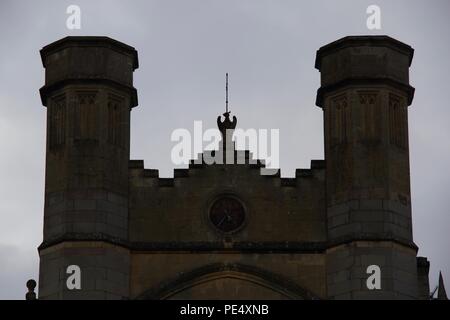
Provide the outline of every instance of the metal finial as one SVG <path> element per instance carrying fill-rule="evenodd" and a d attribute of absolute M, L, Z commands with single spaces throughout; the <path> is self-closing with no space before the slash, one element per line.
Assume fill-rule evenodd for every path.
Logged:
<path fill-rule="evenodd" d="M 36 281 L 32 279 L 29 279 L 26 284 L 28 291 L 26 294 L 26 300 L 36 300 L 36 294 L 34 291 L 34 290 L 36 286 Z"/>
<path fill-rule="evenodd" d="M 439 277 L 437 299 L 440 300 L 448 300 L 448 299 L 445 288 L 443 279 L 442 274 L 443 273 L 439 272 Z"/>
<path fill-rule="evenodd" d="M 226 73 L 226 113 L 228 113 L 228 73 Z"/>

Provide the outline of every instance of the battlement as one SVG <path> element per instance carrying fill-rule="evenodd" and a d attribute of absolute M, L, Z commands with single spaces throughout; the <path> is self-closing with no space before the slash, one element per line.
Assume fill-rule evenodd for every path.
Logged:
<path fill-rule="evenodd" d="M 230 166 L 230 164 L 223 165 L 217 164 L 209 165 L 203 161 L 200 164 L 198 159 L 203 159 L 202 154 L 199 154 L 199 158 L 196 160 L 191 160 L 188 168 L 178 168 L 174 169 L 173 178 L 160 177 L 158 169 L 146 169 L 144 165 L 144 160 L 130 160 L 129 162 L 130 178 L 138 178 L 156 180 L 156 185 L 160 187 L 171 187 L 175 186 L 174 180 L 182 178 L 181 179 L 192 177 L 194 171 L 201 169 L 205 169 L 209 166 Z M 294 187 L 298 186 L 301 179 L 313 179 L 324 180 L 325 160 L 311 160 L 311 164 L 309 169 L 305 168 L 295 170 L 295 177 L 289 178 L 281 177 L 279 169 L 276 174 L 268 175 L 259 174 L 263 177 L 272 178 L 278 178 L 280 182 L 279 185 L 283 187 Z M 234 164 L 234 166 L 245 166 L 252 170 L 255 169 L 260 169 L 265 167 L 265 162 L 266 161 L 252 158 L 252 153 L 247 150 L 240 151 L 236 151 L 236 155 L 240 153 L 245 155 L 246 162 L 243 164 Z M 253 160 L 249 163 L 249 159 Z"/>

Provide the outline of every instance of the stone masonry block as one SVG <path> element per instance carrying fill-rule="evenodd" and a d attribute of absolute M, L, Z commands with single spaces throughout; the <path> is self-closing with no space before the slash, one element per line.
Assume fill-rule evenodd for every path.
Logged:
<path fill-rule="evenodd" d="M 107 216 L 107 224 L 109 224 L 120 228 L 127 229 L 128 227 L 128 220 L 125 218 L 121 216 L 114 214 L 108 213 Z"/>
<path fill-rule="evenodd" d="M 327 211 L 329 217 L 331 217 L 343 214 L 348 213 L 350 209 L 350 207 L 348 203 L 342 203 L 328 208 Z"/>
<path fill-rule="evenodd" d="M 67 222 L 83 223 L 105 223 L 107 219 L 107 213 L 99 211 L 94 211 L 82 210 L 80 211 L 74 211 L 68 212 L 64 214 L 66 223 Z"/>
<path fill-rule="evenodd" d="M 45 202 L 48 206 L 52 206 L 60 202 L 64 201 L 65 197 L 65 193 L 63 192 L 52 192 L 54 193 L 50 193 L 45 196 Z"/>
<path fill-rule="evenodd" d="M 95 231 L 95 224 L 88 222 L 73 222 L 71 223 L 67 223 L 67 230 L 68 232 L 79 233 L 94 233 Z"/>
<path fill-rule="evenodd" d="M 128 229 L 125 227 L 120 227 L 110 224 L 106 224 L 105 227 L 105 233 L 114 237 L 121 239 L 127 239 L 128 237 Z"/>
<path fill-rule="evenodd" d="M 349 214 L 347 213 L 343 213 L 345 214 L 341 214 L 333 216 L 329 219 L 329 221 L 328 226 L 331 228 L 342 225 L 347 224 L 349 221 Z"/>
<path fill-rule="evenodd" d="M 96 205 L 97 210 L 113 213 L 119 216 L 126 217 L 128 216 L 128 207 L 121 206 L 116 203 L 110 201 L 104 200 L 97 200 Z"/>
<path fill-rule="evenodd" d="M 408 297 L 413 298 L 418 295 L 417 294 L 417 286 L 416 286 L 414 281 L 405 282 L 394 279 L 394 291 L 400 294 L 406 296 L 410 296 Z"/>
<path fill-rule="evenodd" d="M 63 200 L 65 201 L 58 202 L 54 204 L 48 204 L 45 208 L 45 215 L 47 216 L 51 216 L 57 214 L 59 214 L 68 210 L 73 210 L 74 208 L 74 201 L 72 200 Z"/>
<path fill-rule="evenodd" d="M 382 222 L 364 222 L 359 225 L 361 225 L 361 229 L 363 233 L 372 234 L 382 234 L 384 230 L 384 223 Z"/>
<path fill-rule="evenodd" d="M 386 266 L 386 262 L 387 260 L 385 255 L 361 255 L 361 263 L 363 268 L 366 268 L 371 265 L 377 265 L 381 267 L 382 267 Z"/>
<path fill-rule="evenodd" d="M 77 210 L 95 210 L 96 208 L 96 201 L 94 200 L 88 199 L 90 200 L 81 199 L 79 199 L 74 201 L 74 209 Z"/>
<path fill-rule="evenodd" d="M 413 274 L 417 273 L 417 266 L 415 262 L 416 258 L 414 254 L 412 253 L 404 253 L 396 251 L 393 255 L 392 260 L 393 265 L 394 265 L 399 269 Z"/>
<path fill-rule="evenodd" d="M 344 269 L 328 275 L 328 276 L 331 281 L 331 283 L 336 283 L 349 280 L 350 278 L 351 280 L 351 273 L 349 269 Z"/>
<path fill-rule="evenodd" d="M 374 211 L 382 210 L 383 208 L 383 204 L 382 200 L 363 199 L 362 198 L 359 202 L 361 211 L 362 210 L 376 210 Z"/>
<path fill-rule="evenodd" d="M 96 279 L 95 286 L 97 291 L 101 291 L 108 292 L 108 293 L 122 295 L 120 296 L 124 297 L 128 296 L 128 286 L 121 285 L 111 281 L 98 279 L 97 281 Z"/>
<path fill-rule="evenodd" d="M 354 257 L 350 257 L 346 258 L 343 258 L 329 259 L 327 263 L 327 273 L 335 273 L 349 268 L 353 266 L 355 262 Z"/>
<path fill-rule="evenodd" d="M 348 223 L 350 224 L 340 225 L 333 228 L 329 228 L 328 233 L 330 238 L 335 238 L 349 235 L 350 234 L 359 233 L 357 232 L 362 232 L 362 227 L 360 223 Z"/>
<path fill-rule="evenodd" d="M 359 279 L 350 279 L 352 280 L 348 280 L 337 283 L 328 284 L 328 295 L 332 297 L 334 296 L 343 294 L 348 293 L 353 291 L 357 291 L 362 289 L 362 281 Z"/>
<path fill-rule="evenodd" d="M 379 211 L 369 210 L 371 211 L 363 210 L 356 210 L 351 212 L 350 217 L 351 217 L 351 221 L 370 222 L 380 222 L 384 221 L 385 218 L 384 211 Z"/>
<path fill-rule="evenodd" d="M 125 286 L 129 284 L 128 283 L 129 279 L 127 274 L 125 273 L 116 271 L 111 269 L 107 269 L 106 274 L 106 280 L 113 282 L 117 284 Z"/>
<path fill-rule="evenodd" d="M 383 200 L 383 208 L 386 210 L 394 212 L 401 215 L 405 217 L 410 217 L 411 215 L 411 208 L 409 205 L 405 205 L 400 202 L 401 201 L 393 200 Z"/>
<path fill-rule="evenodd" d="M 120 195 L 116 193 L 110 192 L 108 192 L 108 201 L 110 201 L 116 204 L 123 206 L 128 206 L 128 198 L 125 196 Z"/>

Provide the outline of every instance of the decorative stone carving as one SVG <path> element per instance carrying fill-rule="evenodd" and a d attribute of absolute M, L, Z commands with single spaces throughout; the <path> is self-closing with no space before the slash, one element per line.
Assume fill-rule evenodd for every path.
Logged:
<path fill-rule="evenodd" d="M 396 146 L 401 149 L 406 150 L 407 146 L 407 120 L 406 107 L 403 98 L 391 93 L 389 96 L 389 135 L 390 143 Z"/>
<path fill-rule="evenodd" d="M 331 147 L 347 143 L 348 139 L 348 131 L 350 120 L 350 108 L 349 108 L 346 95 L 340 95 L 332 99 L 330 111 L 331 127 L 330 126 L 331 134 Z"/>
<path fill-rule="evenodd" d="M 377 92 L 359 92 L 359 102 L 361 105 L 361 110 L 362 116 L 361 121 L 362 132 L 361 141 L 367 143 L 380 142 L 380 133 L 381 115 L 377 101 Z"/>
<path fill-rule="evenodd" d="M 65 142 L 66 115 L 66 102 L 65 95 L 63 94 L 52 98 L 50 106 L 48 111 L 49 113 L 49 146 L 50 150 L 53 150 L 59 146 L 63 145 Z"/>
<path fill-rule="evenodd" d="M 95 105 L 97 92 L 95 91 L 82 91 L 82 92 L 76 92 L 77 102 L 74 107 L 75 111 L 74 134 L 75 139 L 84 140 L 98 140 L 97 132 L 98 128 L 97 121 L 97 116 L 98 118 L 96 107 Z"/>
<path fill-rule="evenodd" d="M 124 138 L 126 136 L 124 131 L 126 127 L 126 114 L 127 110 L 125 110 L 123 102 L 125 101 L 122 97 L 112 94 L 108 94 L 108 106 L 107 104 L 108 112 L 108 142 L 114 145 L 122 148 L 125 146 L 125 142 Z"/>

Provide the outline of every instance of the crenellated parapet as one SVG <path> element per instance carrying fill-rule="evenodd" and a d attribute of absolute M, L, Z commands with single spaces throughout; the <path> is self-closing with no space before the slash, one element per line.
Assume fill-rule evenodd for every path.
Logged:
<path fill-rule="evenodd" d="M 227 164 L 223 165 L 215 164 L 211 165 L 206 163 L 203 160 L 200 164 L 199 160 L 191 160 L 188 168 L 176 168 L 173 172 L 173 178 L 161 177 L 159 175 L 159 170 L 155 169 L 146 169 L 144 166 L 144 160 L 130 160 L 129 165 L 130 177 L 131 181 L 137 181 L 140 179 L 150 182 L 146 185 L 152 185 L 163 187 L 171 187 L 175 186 L 174 181 L 178 179 L 187 179 L 196 175 L 193 173 L 202 170 L 206 170 L 210 165 L 214 168 L 223 168 L 223 166 L 243 166 L 249 169 L 260 171 L 259 176 L 269 179 L 277 179 L 277 185 L 284 187 L 295 187 L 301 183 L 302 179 L 314 179 L 324 181 L 325 177 L 325 160 L 312 160 L 311 165 L 309 169 L 296 169 L 294 178 L 281 177 L 279 169 L 275 174 L 265 175 L 261 174 L 261 168 L 265 168 L 265 162 L 266 161 L 252 158 L 252 153 L 247 150 L 234 152 L 238 155 L 240 154 L 245 155 L 245 163 L 235 164 Z M 199 158 L 202 159 L 203 154 L 199 154 Z"/>

